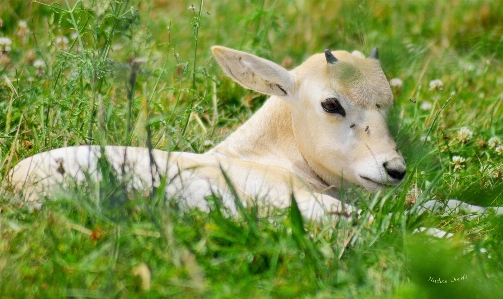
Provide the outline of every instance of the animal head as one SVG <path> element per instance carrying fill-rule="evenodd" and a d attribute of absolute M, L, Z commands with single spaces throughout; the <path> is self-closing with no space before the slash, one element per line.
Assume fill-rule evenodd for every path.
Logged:
<path fill-rule="evenodd" d="M 322 180 L 331 185 L 340 186 L 343 180 L 364 186 L 368 190 L 374 191 L 386 186 L 397 184 L 404 178 L 406 170 L 405 162 L 399 152 L 387 126 L 387 116 L 393 102 L 392 92 L 379 62 L 377 48 L 373 50 L 369 58 L 365 58 L 360 52 L 330 51 L 326 50 L 324 54 L 316 54 L 292 71 L 288 71 L 282 67 L 268 60 L 243 52 L 218 46 L 211 48 L 216 59 L 228 76 L 246 88 L 265 94 L 280 98 L 289 104 L 292 118 L 292 129 L 297 147 L 310 167 Z"/>

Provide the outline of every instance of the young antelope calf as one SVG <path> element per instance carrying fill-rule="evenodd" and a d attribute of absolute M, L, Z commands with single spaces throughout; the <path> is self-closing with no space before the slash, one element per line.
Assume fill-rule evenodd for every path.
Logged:
<path fill-rule="evenodd" d="M 271 96 L 263 106 L 244 124 L 221 143 L 206 153 L 199 154 L 153 150 L 150 156 L 147 148 L 115 146 L 82 146 L 61 148 L 38 154 L 21 161 L 10 173 L 10 181 L 29 200 L 36 200 L 45 195 L 61 192 L 67 178 L 81 182 L 88 178 L 99 181 L 98 158 L 106 158 L 120 179 L 126 180 L 131 188 L 145 189 L 161 185 L 162 178 L 166 178 L 165 192 L 167 197 L 177 200 L 183 205 L 209 210 L 205 197 L 211 195 L 220 195 L 225 206 L 235 213 L 234 199 L 227 180 L 228 178 L 242 199 L 256 200 L 279 207 L 287 207 L 293 194 L 303 215 L 310 218 L 317 218 L 327 213 L 351 212 L 354 208 L 345 206 L 337 199 L 338 189 L 348 182 L 360 185 L 371 191 L 399 183 L 405 176 L 406 166 L 387 127 L 387 114 L 393 102 L 393 96 L 379 61 L 376 47 L 367 59 L 358 52 L 337 51 L 314 55 L 291 72 L 272 62 L 247 53 L 215 45 L 212 50 L 217 61 L 229 77 L 246 88 Z"/>

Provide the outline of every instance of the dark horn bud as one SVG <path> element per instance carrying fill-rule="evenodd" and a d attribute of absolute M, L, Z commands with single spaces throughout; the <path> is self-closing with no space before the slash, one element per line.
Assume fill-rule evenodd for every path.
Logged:
<path fill-rule="evenodd" d="M 376 47 L 374 47 L 371 52 L 369 57 L 375 59 L 379 59 L 378 48 Z"/>
<path fill-rule="evenodd" d="M 328 64 L 333 64 L 337 62 L 338 60 L 332 53 L 332 52 L 327 49 L 324 51 L 326 59 Z"/>

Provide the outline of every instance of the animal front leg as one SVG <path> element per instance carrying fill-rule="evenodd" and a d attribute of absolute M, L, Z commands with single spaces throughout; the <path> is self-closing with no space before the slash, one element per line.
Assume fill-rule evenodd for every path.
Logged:
<path fill-rule="evenodd" d="M 417 210 L 418 215 L 428 212 L 443 215 L 441 216 L 460 215 L 465 215 L 471 218 L 484 216 L 488 215 L 491 210 L 497 215 L 503 215 L 503 207 L 484 207 L 468 204 L 455 199 L 451 199 L 444 203 L 436 200 L 430 200 L 420 205 Z M 421 227 L 414 230 L 413 233 L 423 233 L 438 238 L 449 238 L 453 236 L 453 234 L 444 231 L 437 228 L 431 228 Z"/>
<path fill-rule="evenodd" d="M 430 200 L 422 204 L 418 209 L 418 214 L 421 214 L 425 212 L 439 213 L 443 216 L 446 216 L 454 214 L 460 214 L 472 216 L 479 216 L 488 214 L 491 209 L 498 215 L 503 215 L 503 207 L 484 207 L 468 204 L 458 200 L 452 199 L 444 203 L 434 200 Z"/>

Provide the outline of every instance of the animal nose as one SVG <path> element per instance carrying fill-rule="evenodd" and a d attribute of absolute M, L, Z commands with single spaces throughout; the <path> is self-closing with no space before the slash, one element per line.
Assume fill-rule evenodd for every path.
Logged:
<path fill-rule="evenodd" d="M 397 158 L 386 162 L 382 165 L 385 169 L 387 174 L 392 178 L 398 180 L 402 180 L 404 177 L 406 173 L 406 169 L 404 164 L 401 160 Z"/>

